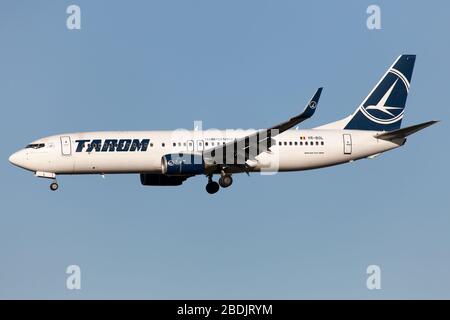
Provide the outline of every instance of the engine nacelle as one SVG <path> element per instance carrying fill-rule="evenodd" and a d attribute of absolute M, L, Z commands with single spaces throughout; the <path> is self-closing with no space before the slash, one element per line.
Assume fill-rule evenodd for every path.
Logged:
<path fill-rule="evenodd" d="M 163 156 L 161 161 L 162 163 L 162 173 L 168 175 L 188 175 L 205 174 L 205 162 L 202 155 L 198 154 L 184 153 L 175 153 L 173 154 L 168 154 Z"/>
<path fill-rule="evenodd" d="M 188 177 L 174 176 L 168 176 L 161 174 L 140 174 L 140 176 L 141 184 L 147 186 L 177 186 L 182 184 L 187 178 Z"/>

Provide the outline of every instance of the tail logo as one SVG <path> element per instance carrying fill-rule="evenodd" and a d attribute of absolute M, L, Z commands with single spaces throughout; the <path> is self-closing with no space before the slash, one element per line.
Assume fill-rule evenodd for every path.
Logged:
<path fill-rule="evenodd" d="M 402 118 L 406 99 L 409 89 L 409 84 L 405 76 L 396 69 L 392 68 L 364 103 L 360 107 L 361 112 L 371 121 L 381 124 L 388 124 L 396 122 Z"/>
<path fill-rule="evenodd" d="M 317 104 L 315 101 L 310 101 L 309 106 L 309 108 L 314 109 L 316 108 Z"/>
<path fill-rule="evenodd" d="M 385 94 L 376 105 L 370 105 L 366 107 L 366 110 L 378 110 L 393 117 L 395 117 L 395 115 L 391 112 L 388 110 L 403 109 L 401 107 L 387 106 L 386 103 L 387 100 L 391 94 L 394 88 L 397 83 L 398 79 L 397 79 L 387 92 Z"/>

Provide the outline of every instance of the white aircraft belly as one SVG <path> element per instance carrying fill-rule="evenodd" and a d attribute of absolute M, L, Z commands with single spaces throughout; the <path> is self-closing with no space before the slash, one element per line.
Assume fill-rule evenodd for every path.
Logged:
<path fill-rule="evenodd" d="M 91 153 L 85 153 L 73 156 L 74 160 L 74 173 L 124 173 L 161 172 L 161 156 L 154 153 L 147 152 L 139 153 L 116 153 L 118 152 L 104 153 L 93 152 Z"/>

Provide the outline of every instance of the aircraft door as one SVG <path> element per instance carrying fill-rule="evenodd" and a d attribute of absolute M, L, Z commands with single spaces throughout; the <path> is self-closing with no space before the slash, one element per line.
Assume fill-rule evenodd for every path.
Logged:
<path fill-rule="evenodd" d="M 66 156 L 70 156 L 71 154 L 71 140 L 69 136 L 62 136 L 61 138 L 60 136 L 61 144 L 61 149 L 62 155 Z"/>
<path fill-rule="evenodd" d="M 344 154 L 346 154 L 350 155 L 352 152 L 352 141 L 351 134 L 343 134 L 343 140 L 344 150 Z"/>

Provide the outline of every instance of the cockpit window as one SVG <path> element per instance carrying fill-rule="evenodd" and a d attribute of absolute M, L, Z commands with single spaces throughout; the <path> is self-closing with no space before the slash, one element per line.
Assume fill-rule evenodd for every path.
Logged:
<path fill-rule="evenodd" d="M 45 144 L 44 143 L 40 143 L 38 144 L 30 144 L 25 147 L 27 150 L 27 148 L 38 149 L 45 147 Z"/>

